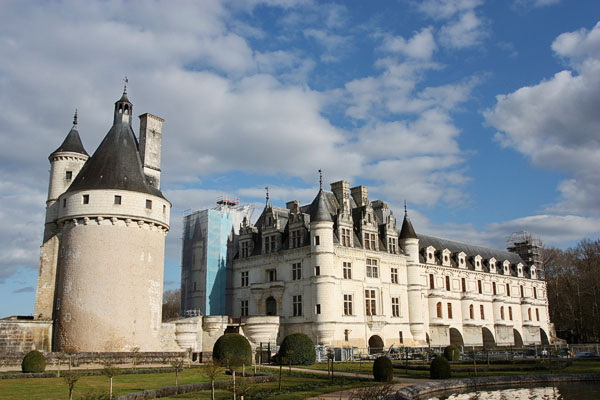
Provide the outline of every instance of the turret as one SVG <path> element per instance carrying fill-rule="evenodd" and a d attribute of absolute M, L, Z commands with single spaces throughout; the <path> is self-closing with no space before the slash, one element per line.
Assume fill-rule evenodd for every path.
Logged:
<path fill-rule="evenodd" d="M 407 215 L 406 202 L 405 204 L 405 213 L 404 218 L 399 237 L 399 241 L 400 245 L 404 251 L 408 258 L 409 263 L 419 263 L 419 241 L 411 222 Z"/>

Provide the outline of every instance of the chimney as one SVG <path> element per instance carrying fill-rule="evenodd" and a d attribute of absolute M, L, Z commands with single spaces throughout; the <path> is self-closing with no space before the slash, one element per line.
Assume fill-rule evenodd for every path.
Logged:
<path fill-rule="evenodd" d="M 363 206 L 368 205 L 368 188 L 365 186 L 358 186 L 351 189 L 351 195 L 358 207 L 362 207 Z"/>
<path fill-rule="evenodd" d="M 349 182 L 342 180 L 332 183 L 331 184 L 331 190 L 334 194 L 339 204 L 342 205 L 344 204 L 344 200 L 348 200 L 349 198 Z"/>
<path fill-rule="evenodd" d="M 144 172 L 149 183 L 156 188 L 160 190 L 160 179 L 161 171 L 160 167 L 161 161 L 162 133 L 162 126 L 164 119 L 148 113 L 139 116 L 140 120 L 140 146 L 139 150 Z"/>

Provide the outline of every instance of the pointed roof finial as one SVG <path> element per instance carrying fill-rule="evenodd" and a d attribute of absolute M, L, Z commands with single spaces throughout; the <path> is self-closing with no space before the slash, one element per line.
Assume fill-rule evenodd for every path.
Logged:
<path fill-rule="evenodd" d="M 319 179 L 320 190 L 322 190 L 322 181 L 323 183 L 322 176 L 322 170 L 320 169 L 318 170 L 320 178 Z"/>
<path fill-rule="evenodd" d="M 122 93 L 126 94 L 127 93 L 126 89 L 127 90 L 128 79 L 127 76 L 125 76 L 124 81 L 125 82 L 124 87 L 124 92 Z"/>
<path fill-rule="evenodd" d="M 269 206 L 269 187 L 267 186 L 265 187 L 266 193 L 266 206 Z"/>
<path fill-rule="evenodd" d="M 404 206 L 405 216 L 407 216 L 407 203 L 405 199 L 404 201 Z"/>
<path fill-rule="evenodd" d="M 74 115 L 73 124 L 75 126 L 77 126 L 78 114 L 78 112 L 76 108 Z"/>

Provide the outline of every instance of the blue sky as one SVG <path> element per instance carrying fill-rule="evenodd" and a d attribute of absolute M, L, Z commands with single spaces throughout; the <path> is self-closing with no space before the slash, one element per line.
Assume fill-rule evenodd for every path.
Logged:
<path fill-rule="evenodd" d="M 369 186 L 370 200 L 383 199 L 400 215 L 405 199 L 415 228 L 419 232 L 504 249 L 507 234 L 525 229 L 540 237 L 546 245 L 565 248 L 584 238 L 600 238 L 600 7 L 599 1 L 534 0 L 323 1 L 297 0 L 225 1 L 106 1 L 0 2 L 0 135 L 0 223 L 0 316 L 32 314 L 43 224 L 49 165 L 47 158 L 68 133 L 75 107 L 79 110 L 79 132 L 90 155 L 110 128 L 114 101 L 120 97 L 124 75 L 129 77 L 128 92 L 136 113 L 150 112 L 164 118 L 162 190 L 174 205 L 166 248 L 165 289 L 178 288 L 179 280 L 181 217 L 184 210 L 209 208 L 223 193 L 255 205 L 257 217 L 264 203 L 264 186 L 270 186 L 272 203 L 282 206 L 292 198 L 307 203 L 317 194 L 319 168 L 323 169 L 326 184 L 340 179 Z"/>

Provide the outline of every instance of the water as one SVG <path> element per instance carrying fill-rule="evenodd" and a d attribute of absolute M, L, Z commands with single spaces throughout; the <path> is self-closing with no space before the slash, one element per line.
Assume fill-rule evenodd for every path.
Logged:
<path fill-rule="evenodd" d="M 600 382 L 577 382 L 575 383 L 563 383 L 555 385 L 524 387 L 519 388 L 509 387 L 459 393 L 440 395 L 433 397 L 425 397 L 422 399 L 437 400 L 596 400 L 600 399 Z"/>

